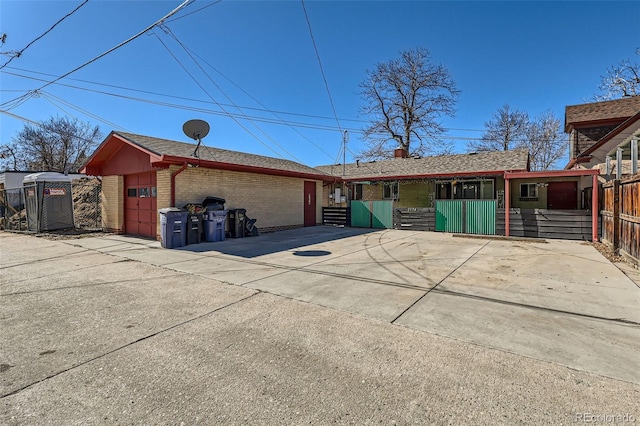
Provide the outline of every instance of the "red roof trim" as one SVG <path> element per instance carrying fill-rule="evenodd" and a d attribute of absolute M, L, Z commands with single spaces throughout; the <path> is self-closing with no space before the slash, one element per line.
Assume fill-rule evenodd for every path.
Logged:
<path fill-rule="evenodd" d="M 306 173 L 284 170 L 255 166 L 244 165 L 193 158 L 165 155 L 162 155 L 158 161 L 152 162 L 152 166 L 157 167 L 167 167 L 170 165 L 181 165 L 186 162 L 191 165 L 224 170 L 272 175 L 277 176 L 294 177 L 328 181 L 333 181 L 339 179 L 337 177 L 321 174 Z"/>
<path fill-rule="evenodd" d="M 504 175 L 505 179 L 522 178 L 541 178 L 564 177 L 574 177 L 594 175 L 599 175 L 599 170 L 593 169 L 573 169 L 571 170 L 563 170 L 543 171 L 521 172 L 505 172 Z"/>
<path fill-rule="evenodd" d="M 371 181 L 403 180 L 426 178 L 438 178 L 461 177 L 486 176 L 502 176 L 507 171 L 501 170 L 497 170 L 495 171 L 486 171 L 441 173 L 423 174 L 407 175 L 385 176 L 368 176 L 341 179 L 346 182 Z M 523 168 L 522 172 L 527 172 Z"/>

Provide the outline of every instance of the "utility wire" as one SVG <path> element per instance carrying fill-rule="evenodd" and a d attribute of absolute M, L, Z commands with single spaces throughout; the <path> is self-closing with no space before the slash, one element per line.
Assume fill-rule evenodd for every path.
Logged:
<path fill-rule="evenodd" d="M 79 9 L 86 4 L 90 0 L 85 0 L 73 10 L 69 13 L 60 19 L 47 30 L 42 34 L 29 43 L 22 49 L 16 52 L 12 52 L 11 58 L 2 65 L 1 64 L 0 69 L 1 69 L 8 65 L 14 58 L 19 57 L 23 54 L 23 52 L 27 49 L 33 44 L 42 38 L 56 27 L 60 23 L 67 18 L 73 14 Z"/>
<path fill-rule="evenodd" d="M 272 148 L 266 144 L 264 142 L 241 123 L 231 114 L 226 111 L 209 93 L 206 89 L 180 61 L 170 49 L 162 40 L 157 34 L 153 33 L 159 41 L 165 48 L 174 59 L 204 93 L 223 111 L 225 115 L 231 118 L 244 130 L 255 139 L 268 149 L 274 153 L 279 157 L 283 158 L 283 155 Z"/>
<path fill-rule="evenodd" d="M 223 116 L 227 117 L 231 116 L 242 119 L 244 118 L 260 122 L 271 124 L 286 125 L 293 128 L 304 128 L 325 131 L 335 131 L 339 129 L 332 126 L 314 123 L 308 123 L 296 121 L 288 121 L 281 119 L 271 119 L 266 117 L 256 116 L 251 116 L 244 114 L 234 114 L 230 112 L 225 112 L 179 104 L 165 102 L 149 99 L 134 97 L 121 94 L 102 91 L 61 83 L 56 83 L 57 85 L 100 94 L 121 99 L 164 107 L 213 115 Z M 483 141 L 488 139 L 484 138 L 448 135 L 444 135 L 444 139 L 455 141 Z M 363 129 L 348 127 L 344 129 L 354 134 L 363 134 Z M 217 105 L 215 102 L 205 101 L 187 98 L 175 97 L 191 101 Z M 42 81 L 46 81 L 34 77 L 24 76 L 20 76 L 22 77 Z M 447 130 L 461 130 L 478 131 L 480 130 L 462 129 L 451 128 Z M 229 106 L 230 105 L 221 103 L 218 105 Z M 18 90 L 21 92 L 28 92 L 28 90 Z M 170 97 L 170 95 L 165 95 L 159 94 L 157 95 Z M 240 108 L 253 109 L 249 107 L 237 107 Z M 385 135 L 385 133 L 379 133 L 379 135 Z M 35 93 L 31 96 L 37 97 Z M 318 118 L 328 118 L 326 117 L 315 117 Z M 353 154 L 351 150 L 347 151 Z M 335 163 L 339 163 L 336 159 Z"/>
<path fill-rule="evenodd" d="M 101 86 L 158 96 L 184 100 L 186 101 L 210 104 L 216 104 L 210 101 L 185 97 L 138 89 L 80 79 L 68 78 L 71 80 Z M 242 109 L 270 113 L 275 116 L 280 115 L 287 115 L 326 120 L 335 120 L 334 117 L 321 116 L 301 113 L 273 110 L 261 104 L 260 101 L 252 97 L 258 103 L 264 107 L 262 108 L 251 107 L 245 106 L 238 106 Z M 84 87 L 57 82 L 56 85 L 103 94 L 114 95 L 116 94 L 96 90 Z M 214 70 L 241 90 L 251 97 L 252 96 L 231 80 L 221 72 L 190 50 L 193 54 Z M 11 72 L 5 70 L 0 72 L 22 78 L 45 82 L 48 80 Z M 30 70 L 13 67 L 7 67 L 10 69 L 22 71 L 45 76 L 53 76 L 55 75 Z M 368 120 L 340 118 L 342 122 L 368 123 Z M 220 105 L 231 107 L 231 104 L 220 103 Z M 26 92 L 29 90 L 15 90 L 14 91 Z M 448 130 L 468 130 L 466 129 L 445 129 Z M 4 89 L 0 91 L 10 91 Z M 477 132 L 482 130 L 473 130 Z"/>
<path fill-rule="evenodd" d="M 212 6 L 221 2 L 223 0 L 218 0 L 214 2 L 213 2 L 194 11 L 188 13 L 184 15 L 177 17 L 174 18 L 165 22 L 166 23 L 168 23 L 173 22 L 186 17 L 193 14 Z"/>
<path fill-rule="evenodd" d="M 245 119 L 252 123 L 260 132 L 284 152 L 296 161 L 302 163 L 302 161 L 297 158 L 269 136 L 246 115 L 231 99 L 224 91 L 209 75 L 179 39 L 171 32 L 170 28 L 163 26 L 162 29 L 179 44 L 196 65 L 206 76 L 213 85 L 229 100 Z M 192 74 L 188 72 L 184 66 L 178 61 L 178 62 L 189 75 L 218 106 L 220 108 L 231 118 L 246 131 L 259 142 L 282 158 L 283 156 L 268 146 L 259 138 L 228 113 L 206 90 L 203 86 L 196 81 Z M 177 57 L 172 53 L 173 58 L 177 60 Z M 166 44 L 162 43 L 167 49 Z M 160 40 L 160 37 L 155 36 Z"/>
<path fill-rule="evenodd" d="M 66 135 L 61 131 L 56 129 L 52 129 L 46 126 L 44 123 L 35 121 L 19 115 L 12 113 L 7 110 L 0 109 L 0 114 L 4 114 L 16 119 L 32 125 L 40 127 L 46 130 L 51 131 L 60 135 Z M 93 143 L 95 141 L 74 135 L 76 138 L 85 142 L 89 142 Z"/>
<path fill-rule="evenodd" d="M 304 0 L 301 0 L 301 2 L 307 24 L 309 32 L 321 73 L 327 93 L 334 116 L 342 139 L 343 136 L 343 131 L 340 124 L 335 107 L 331 94 L 322 63 L 312 29 L 308 15 L 305 5 Z M 336 163 L 340 153 L 340 151 L 336 159 Z"/>
<path fill-rule="evenodd" d="M 179 11 L 187 5 L 191 0 L 184 0 L 181 4 L 166 15 L 143 30 L 112 48 L 90 60 L 68 72 L 48 82 L 39 88 L 34 91 L 42 90 L 52 84 L 53 84 L 77 71 L 94 62 L 125 45 L 134 40 L 161 23 L 165 20 Z M 17 100 L 16 99 L 0 104 L 0 107 L 4 107 L 8 104 Z"/>
<path fill-rule="evenodd" d="M 53 100 L 62 104 L 79 112 L 88 116 L 109 126 L 115 129 L 125 130 L 123 131 L 131 132 L 131 131 L 99 116 L 84 109 L 50 93 L 42 91 L 39 93 L 53 103 Z"/>
<path fill-rule="evenodd" d="M 240 109 L 272 113 L 274 116 L 281 115 L 287 115 L 326 120 L 335 120 L 334 117 L 323 116 L 275 110 L 270 109 L 262 104 L 230 79 L 215 67 L 208 63 L 201 57 L 190 50 L 198 58 L 253 99 L 264 108 L 259 108 L 244 106 L 239 106 Z M 179 96 L 144 90 L 80 79 L 68 78 L 71 80 L 101 86 L 108 87 L 135 92 L 148 94 L 199 103 L 216 104 L 209 101 Z M 114 96 L 125 96 L 107 92 L 99 91 L 93 89 L 57 82 L 56 85 L 73 88 L 86 91 Z M 13 73 L 5 70 L 0 72 L 18 77 L 39 81 L 46 82 L 47 80 L 17 73 Z M 16 67 L 8 67 L 6 68 L 50 77 L 55 75 Z M 446 131 L 484 132 L 487 130 L 481 129 L 453 128 L 442 128 Z M 341 122 L 368 123 L 368 120 L 348 118 L 340 118 Z M 26 92 L 29 90 L 4 90 L 0 89 L 0 91 L 13 91 Z M 234 106 L 229 104 L 221 103 L 219 105 L 228 106 Z M 353 128 L 345 128 L 351 132 Z M 129 98 L 134 100 L 139 98 Z"/>
<path fill-rule="evenodd" d="M 274 111 L 270 109 L 259 100 L 244 89 L 233 81 L 219 70 L 194 52 L 187 48 L 187 50 L 199 59 L 232 84 L 248 96 L 258 104 L 263 107 L 263 109 L 240 107 L 236 106 L 236 108 L 248 109 L 252 109 L 269 112 L 275 117 L 283 124 L 288 126 L 304 139 L 306 140 L 330 158 L 334 158 L 328 153 L 324 149 L 315 143 L 298 130 L 283 119 Z M 322 118 L 317 116 L 316 116 L 316 118 Z"/>

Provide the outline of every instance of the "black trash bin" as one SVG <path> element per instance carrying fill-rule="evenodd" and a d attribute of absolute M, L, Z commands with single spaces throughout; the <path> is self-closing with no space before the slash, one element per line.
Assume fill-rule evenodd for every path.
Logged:
<path fill-rule="evenodd" d="M 246 209 L 230 209 L 228 215 L 229 231 L 231 238 L 241 238 L 245 236 L 245 231 Z"/>
<path fill-rule="evenodd" d="M 188 212 L 182 210 L 174 207 L 159 209 L 161 225 L 161 247 L 170 249 L 184 246 L 186 242 L 186 234 L 187 226 L 186 221 Z"/>
<path fill-rule="evenodd" d="M 214 211 L 207 211 L 204 215 L 204 230 L 205 240 L 208 242 L 216 242 L 225 240 L 225 224 L 227 217 L 227 210 L 216 210 Z"/>
<path fill-rule="evenodd" d="M 208 196 L 202 201 L 201 205 L 208 211 L 220 210 L 224 210 L 224 205 L 226 201 L 225 199 L 217 197 L 212 196 Z"/>
<path fill-rule="evenodd" d="M 201 238 L 203 230 L 203 215 L 200 213 L 188 213 L 187 218 L 187 227 L 186 244 L 197 244 L 201 243 Z"/>

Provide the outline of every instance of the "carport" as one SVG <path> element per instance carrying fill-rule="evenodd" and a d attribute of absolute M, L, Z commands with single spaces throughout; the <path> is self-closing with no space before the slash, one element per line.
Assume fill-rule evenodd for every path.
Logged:
<path fill-rule="evenodd" d="M 527 202 L 529 197 L 522 197 L 523 193 L 518 194 L 512 189 L 520 182 L 528 182 L 533 180 L 533 183 L 527 183 L 533 188 L 546 188 L 552 183 L 556 182 L 560 179 L 558 183 L 562 183 L 564 178 L 585 178 L 592 177 L 590 190 L 584 191 L 583 203 L 585 203 L 585 207 L 590 207 L 591 217 L 591 239 L 594 243 L 599 240 L 598 227 L 598 213 L 599 209 L 598 184 L 598 180 L 599 170 L 587 169 L 574 169 L 570 170 L 543 171 L 527 172 L 504 172 L 505 186 L 505 236 L 511 236 L 513 229 L 511 221 L 511 217 L 514 212 L 512 208 L 516 197 L 521 202 Z M 576 226 L 575 222 L 571 220 L 567 220 L 562 223 L 559 226 L 568 228 Z M 578 201 L 576 197 L 575 207 L 570 208 L 569 210 L 578 210 Z M 538 211 L 534 210 L 533 215 L 534 217 L 538 215 Z M 555 223 L 554 226 L 558 227 Z"/>

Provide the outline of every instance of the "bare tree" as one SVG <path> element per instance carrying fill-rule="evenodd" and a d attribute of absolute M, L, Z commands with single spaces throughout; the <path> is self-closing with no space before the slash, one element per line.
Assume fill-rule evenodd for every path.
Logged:
<path fill-rule="evenodd" d="M 618 64 L 611 67 L 607 70 L 607 74 L 601 77 L 601 82 L 599 86 L 601 93 L 593 98 L 596 101 L 603 101 L 627 97 L 640 96 L 640 65 L 627 59 L 622 61 Z M 635 53 L 640 56 L 640 48 L 637 48 Z"/>
<path fill-rule="evenodd" d="M 472 141 L 467 144 L 468 151 L 506 151 L 522 145 L 527 135 L 527 131 L 529 124 L 529 118 L 527 113 L 512 109 L 509 105 L 505 104 L 496 111 L 491 119 L 485 123 L 485 131 L 482 137 L 479 141 Z"/>
<path fill-rule="evenodd" d="M 519 147 L 528 149 L 530 156 L 530 166 L 532 171 L 548 170 L 554 167 L 561 158 L 565 156 L 567 152 L 568 144 L 564 139 L 561 124 L 561 120 L 554 115 L 552 111 L 546 111 L 528 124 L 526 140 Z"/>
<path fill-rule="evenodd" d="M 369 146 L 358 155 L 359 159 L 378 159 L 391 157 L 394 148 L 401 147 L 413 155 L 426 155 L 446 152 L 450 150 L 450 145 L 439 137 L 445 132 L 440 121 L 441 116 L 454 116 L 456 99 L 459 92 L 449 72 L 444 66 L 433 63 L 430 52 L 423 47 L 401 52 L 399 57 L 388 62 L 378 64 L 373 71 L 367 71 L 366 77 L 360 86 L 360 93 L 365 103 L 361 111 L 372 118 L 370 125 L 364 129 L 364 137 Z"/>
<path fill-rule="evenodd" d="M 98 126 L 93 126 L 89 123 L 63 117 L 52 117 L 48 121 L 33 125 L 28 124 L 13 138 L 11 143 L 0 147 L 0 160 L 5 168 L 31 170 L 64 172 L 77 171 L 98 144 L 102 136 Z"/>

